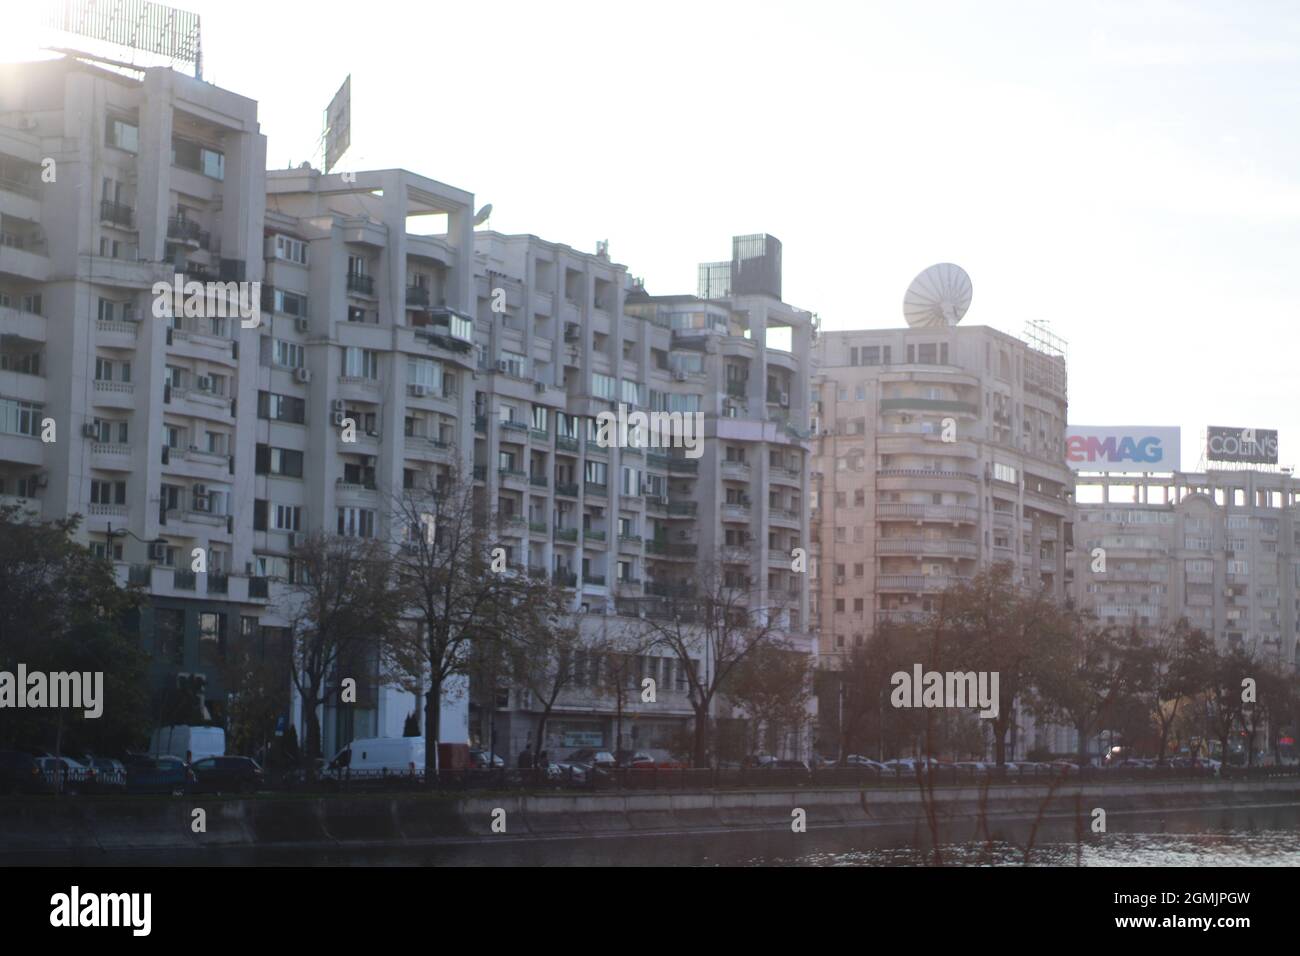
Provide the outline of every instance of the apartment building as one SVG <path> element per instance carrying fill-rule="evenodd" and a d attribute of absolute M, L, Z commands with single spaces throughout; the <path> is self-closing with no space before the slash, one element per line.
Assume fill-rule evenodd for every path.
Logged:
<path fill-rule="evenodd" d="M 316 531 L 394 542 L 404 530 L 393 525 L 395 508 L 406 489 L 433 487 L 466 470 L 473 437 L 476 291 L 472 194 L 402 169 L 326 175 L 306 167 L 267 173 L 261 325 L 256 344 L 256 418 L 248 426 L 256 464 L 249 521 L 255 572 L 278 582 L 292 582 L 295 572 L 289 552 L 302 535 Z M 321 746 L 330 754 L 357 737 L 400 736 L 409 713 L 424 714 L 418 695 L 379 682 L 377 660 L 351 661 L 347 676 L 358 678 L 356 704 L 324 706 Z M 453 682 L 444 695 L 440 738 L 448 746 L 467 743 L 467 711 L 462 685 Z M 284 625 L 273 608 L 265 619 L 268 626 Z M 330 678 L 329 694 L 343 673 Z"/>
<path fill-rule="evenodd" d="M 831 671 L 884 622 L 917 620 L 930 610 L 934 594 L 995 562 L 1011 562 L 1020 581 L 1038 582 L 1063 600 L 1072 574 L 1073 481 L 1063 459 L 1066 418 L 1066 366 L 1063 345 L 1037 332 L 1033 341 L 1023 341 L 991 328 L 939 325 L 917 328 L 823 333 L 818 343 L 812 412 L 817 435 L 813 463 L 813 624 L 819 633 L 821 666 Z M 832 753 L 838 745 L 834 703 L 838 682 L 824 674 L 819 682 L 822 745 Z"/>
<path fill-rule="evenodd" d="M 792 551 L 807 542 L 807 401 L 814 318 L 780 301 L 780 244 L 770 236 L 738 237 L 720 283 L 718 263 L 701 268 L 702 295 L 652 296 L 602 251 L 593 256 L 531 237 L 480 232 L 477 237 L 480 262 L 478 330 L 481 373 L 476 400 L 475 472 L 502 521 L 513 561 L 573 589 L 575 610 L 585 613 L 583 631 L 594 644 L 616 631 L 635 631 L 640 618 L 667 613 L 672 595 L 688 593 L 710 574 L 731 587 L 749 588 L 802 653 L 816 654 L 807 633 L 807 576 L 792 571 Z M 636 687 L 619 737 L 618 695 L 603 691 L 598 660 L 560 699 L 548 738 L 552 754 L 582 746 L 666 748 L 690 718 L 685 675 L 676 659 L 654 652 L 640 655 L 627 680 Z M 703 417 L 700 448 L 656 447 L 646 434 L 602 448 L 596 416 L 620 409 Z M 514 690 L 475 723 L 485 747 L 494 730 L 497 750 L 515 753 L 536 727 L 537 702 Z M 653 677 L 659 690 L 654 704 L 639 702 L 641 677 Z M 802 738 L 781 743 L 791 753 L 807 745 Z M 702 646 L 699 667 L 713 666 Z"/>
<path fill-rule="evenodd" d="M 236 504 L 251 497 L 254 480 L 253 430 L 257 391 L 246 356 L 256 354 L 258 331 L 242 326 L 237 292 L 222 288 L 205 294 L 204 318 L 186 314 L 171 297 L 155 298 L 153 284 L 184 281 L 251 283 L 261 279 L 265 149 L 254 101 L 162 68 L 122 72 L 72 57 L 0 68 L 0 496 L 47 520 L 80 513 L 79 540 L 116 561 L 121 579 L 145 586 L 150 599 L 138 618 L 142 642 L 152 652 L 153 690 L 161 703 L 180 674 L 204 674 L 208 706 L 218 715 L 225 699 L 217 664 L 231 635 L 256 629 L 267 599 L 266 580 L 254 573 L 252 532 Z M 204 571 L 193 570 L 196 548 L 205 557 Z"/>
<path fill-rule="evenodd" d="M 1249 468 L 1165 475 L 1080 475 L 1077 479 L 1077 549 L 1073 556 L 1076 599 L 1104 622 L 1122 626 L 1134 621 L 1147 628 L 1170 624 L 1181 618 L 1214 636 L 1220 647 L 1243 647 L 1261 657 L 1289 665 L 1300 664 L 1297 654 L 1297 628 L 1300 624 L 1300 521 L 1295 517 L 1300 500 L 1300 480 L 1285 472 Z"/>

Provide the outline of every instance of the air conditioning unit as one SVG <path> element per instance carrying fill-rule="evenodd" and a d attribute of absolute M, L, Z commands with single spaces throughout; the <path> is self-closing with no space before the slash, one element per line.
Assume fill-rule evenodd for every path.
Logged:
<path fill-rule="evenodd" d="M 332 424 L 340 428 L 343 424 L 345 417 L 344 413 L 340 411 L 332 412 Z"/>
<path fill-rule="evenodd" d="M 310 326 L 309 319 L 305 317 L 299 317 L 295 319 L 295 327 L 298 332 L 305 333 L 310 330 Z"/>
<path fill-rule="evenodd" d="M 686 381 L 687 377 L 687 373 L 681 370 L 675 370 L 673 376 L 674 380 L 680 382 Z"/>
<path fill-rule="evenodd" d="M 426 385 L 415 384 L 410 386 L 410 391 L 413 397 L 426 397 L 429 393 L 429 389 Z"/>
<path fill-rule="evenodd" d="M 789 392 L 781 392 L 779 398 L 780 396 L 780 405 L 787 408 L 790 404 Z"/>
<path fill-rule="evenodd" d="M 195 382 L 196 389 L 200 391 L 212 391 L 212 380 L 210 376 L 205 376 L 201 375 L 196 377 Z"/>
<path fill-rule="evenodd" d="M 574 341 L 578 339 L 580 334 L 580 328 L 577 323 L 569 322 L 565 325 L 564 338 L 567 341 Z"/>
<path fill-rule="evenodd" d="M 740 495 L 740 504 L 744 506 L 750 506 L 752 503 L 752 499 L 747 495 Z"/>
<path fill-rule="evenodd" d="M 545 382 L 541 381 L 535 381 L 534 384 L 535 392 L 539 394 L 543 394 L 546 390 L 546 386 Z"/>
<path fill-rule="evenodd" d="M 309 369 L 305 368 L 299 368 L 294 370 L 294 380 L 300 383 L 309 383 L 311 380 L 311 373 Z"/>
<path fill-rule="evenodd" d="M 331 411 L 342 413 L 345 409 L 345 404 L 343 400 L 339 399 L 335 399 L 331 401 Z"/>
<path fill-rule="evenodd" d="M 155 561 L 161 561 L 165 559 L 166 549 L 166 545 L 159 543 L 151 543 L 149 546 L 149 559 Z"/>
<path fill-rule="evenodd" d="M 497 372 L 506 372 L 508 369 L 508 363 L 504 360 L 497 360 L 495 364 L 495 368 Z"/>
<path fill-rule="evenodd" d="M 89 438 L 99 438 L 99 429 L 94 423 L 88 422 L 83 424 L 83 436 Z"/>

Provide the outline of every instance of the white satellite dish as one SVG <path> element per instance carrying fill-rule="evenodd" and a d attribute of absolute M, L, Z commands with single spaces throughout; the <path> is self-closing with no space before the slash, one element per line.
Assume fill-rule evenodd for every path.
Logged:
<path fill-rule="evenodd" d="M 962 268 L 952 263 L 940 263 L 931 266 L 919 274 L 908 287 L 903 304 L 903 312 L 908 325 L 915 328 L 920 327 L 953 326 L 959 323 L 969 308 L 972 299 L 973 287 L 970 278 Z"/>
<path fill-rule="evenodd" d="M 474 226 L 480 225 L 487 221 L 491 214 L 493 209 L 492 203 L 488 203 L 483 206 L 476 214 L 473 221 Z"/>

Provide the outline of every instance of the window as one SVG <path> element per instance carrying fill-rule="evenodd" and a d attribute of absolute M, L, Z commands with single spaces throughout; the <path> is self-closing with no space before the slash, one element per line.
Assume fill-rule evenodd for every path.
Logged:
<path fill-rule="evenodd" d="M 108 505 L 120 505 L 126 503 L 126 481 L 115 481 L 91 480 L 91 504 Z"/>
<path fill-rule="evenodd" d="M 436 394 L 441 394 L 443 389 L 443 367 L 441 363 L 427 358 L 409 357 L 407 365 L 408 385 L 423 387 Z"/>
<path fill-rule="evenodd" d="M 109 117 L 106 123 L 106 144 L 122 150 L 134 153 L 138 152 L 138 126 L 126 120 Z"/>
<path fill-rule="evenodd" d="M 193 141 L 177 137 L 172 140 L 172 161 L 174 165 L 200 173 L 211 178 L 220 180 L 224 179 L 224 154 L 219 151 L 202 145 Z"/>
<path fill-rule="evenodd" d="M 306 296 L 276 288 L 273 294 L 273 309 L 277 312 L 296 317 L 304 317 L 308 315 L 307 300 Z"/>
<path fill-rule="evenodd" d="M 258 418 L 300 424 L 305 424 L 305 400 L 301 398 L 276 394 L 263 391 L 259 391 L 258 398 Z"/>
<path fill-rule="evenodd" d="M 345 364 L 344 375 L 349 377 L 364 378 L 373 380 L 378 379 L 378 353 L 372 350 L 355 347 L 348 347 L 345 352 Z"/>
<path fill-rule="evenodd" d="M 589 460 L 585 462 L 585 481 L 590 484 L 605 485 L 607 481 L 607 464 L 599 461 Z"/>
<path fill-rule="evenodd" d="M 255 450 L 255 473 L 298 478 L 303 477 L 303 452 L 294 450 L 275 448 L 259 443 Z"/>
<path fill-rule="evenodd" d="M 337 533 L 349 537 L 374 538 L 374 511 L 355 507 L 339 507 L 338 513 Z"/>
<path fill-rule="evenodd" d="M 616 382 L 614 378 L 600 373 L 593 373 L 592 378 L 592 394 L 600 398 L 613 400 L 616 395 Z"/>
<path fill-rule="evenodd" d="M 302 525 L 301 516 L 302 506 L 279 505 L 275 505 L 273 526 L 275 530 L 295 532 L 301 530 Z"/>
<path fill-rule="evenodd" d="M 276 235 L 275 240 L 275 255 L 277 259 L 303 264 L 307 264 L 307 245 L 303 241 L 282 235 Z"/>
<path fill-rule="evenodd" d="M 304 367 L 305 351 L 303 345 L 275 339 L 273 350 L 273 358 L 274 364 L 281 367 L 295 369 Z"/>

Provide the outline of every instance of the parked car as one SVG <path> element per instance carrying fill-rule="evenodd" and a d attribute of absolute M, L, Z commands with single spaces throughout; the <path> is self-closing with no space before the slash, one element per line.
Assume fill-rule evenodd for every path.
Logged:
<path fill-rule="evenodd" d="M 88 790 L 98 793 L 122 792 L 125 788 L 126 767 L 122 762 L 113 758 L 97 757 L 91 754 L 84 754 L 79 759 L 91 776 L 88 785 Z"/>
<path fill-rule="evenodd" d="M 254 792 L 262 787 L 264 780 L 263 769 L 252 758 L 235 756 L 206 757 L 190 765 L 194 778 L 191 793 L 243 793 Z"/>
<path fill-rule="evenodd" d="M 988 763 L 979 761 L 961 761 L 951 764 L 952 767 L 961 774 L 976 775 L 987 774 L 992 766 Z"/>
<path fill-rule="evenodd" d="M 594 767 L 602 769 L 614 769 L 618 764 L 613 754 L 607 751 L 584 748 L 573 752 L 561 762 L 565 763 Z"/>
<path fill-rule="evenodd" d="M 183 795 L 189 791 L 195 780 L 194 774 L 189 767 L 181 758 L 171 755 L 155 757 L 137 758 L 128 764 L 125 789 L 127 793 L 168 793 L 174 795 Z"/>
<path fill-rule="evenodd" d="M 501 756 L 494 753 L 490 753 L 480 748 L 470 749 L 470 756 L 471 766 L 475 769 L 497 769 L 506 767 L 506 762 Z"/>
<path fill-rule="evenodd" d="M 95 788 L 95 771 L 71 757 L 46 756 L 36 758 L 42 773 L 53 788 L 55 792 L 77 794 L 92 792 Z"/>
<path fill-rule="evenodd" d="M 37 758 L 27 753 L 16 751 L 0 751 L 0 793 L 17 795 L 22 794 L 49 793 L 53 790 L 45 777 Z"/>
<path fill-rule="evenodd" d="M 819 754 L 813 754 L 811 761 L 812 767 L 816 770 L 834 769 L 839 764 L 836 759 L 825 757 Z"/>
<path fill-rule="evenodd" d="M 749 755 L 744 758 L 741 765 L 743 769 L 761 768 L 769 766 L 775 762 L 777 758 L 774 755 L 763 753 Z"/>
<path fill-rule="evenodd" d="M 850 754 L 845 757 L 842 767 L 850 769 L 868 770 L 877 773 L 893 770 L 883 763 L 857 754 Z"/>

